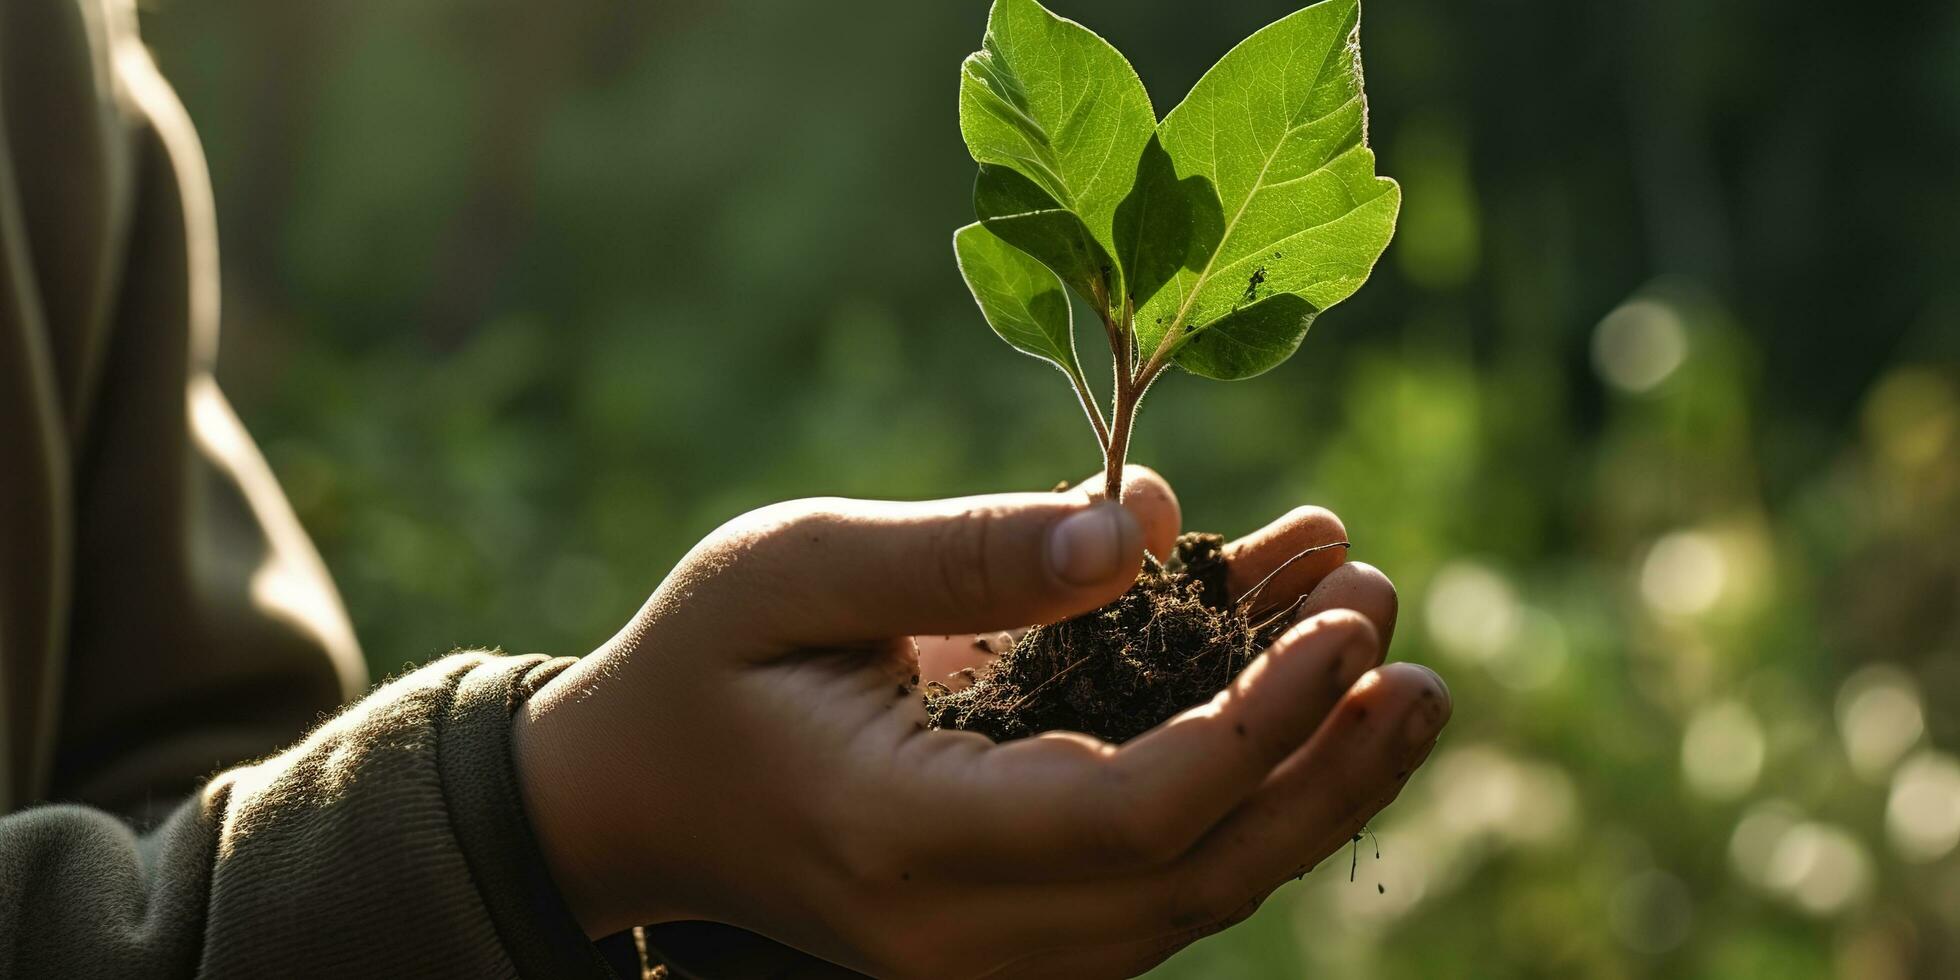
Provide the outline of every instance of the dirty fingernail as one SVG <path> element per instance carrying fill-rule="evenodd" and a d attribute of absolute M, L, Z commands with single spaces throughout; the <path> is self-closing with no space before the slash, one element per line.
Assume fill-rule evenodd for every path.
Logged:
<path fill-rule="evenodd" d="M 1105 582 L 1120 572 L 1132 545 L 1140 540 L 1141 532 L 1134 518 L 1118 504 L 1102 502 L 1060 520 L 1050 530 L 1046 550 L 1049 566 L 1056 577 L 1071 585 L 1084 586 Z"/>
<path fill-rule="evenodd" d="M 1418 677 L 1421 687 L 1409 708 L 1404 723 L 1403 737 L 1407 744 L 1419 746 L 1433 740 L 1449 718 L 1451 707 L 1447 686 L 1435 672 L 1419 664 L 1406 664 Z"/>

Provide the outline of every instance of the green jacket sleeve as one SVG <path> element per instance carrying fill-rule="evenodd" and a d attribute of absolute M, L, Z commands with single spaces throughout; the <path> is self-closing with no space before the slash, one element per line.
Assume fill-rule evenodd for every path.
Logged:
<path fill-rule="evenodd" d="M 611 973 L 556 895 L 523 814 L 508 750 L 513 707 L 571 660 L 458 653 L 385 685 L 285 752 L 220 774 L 145 835 L 100 810 L 61 805 L 32 807 L 0 819 L 0 961 L 21 977 L 200 977 L 331 976 L 605 977 Z"/>
<path fill-rule="evenodd" d="M 208 178 L 190 123 L 136 35 L 132 0 L 0 0 L 0 815 L 0 977 L 191 976 L 601 976 L 602 966 L 553 889 L 522 811 L 508 749 L 513 708 L 564 662 L 460 653 L 404 676 L 323 723 L 319 721 L 368 686 L 357 647 L 324 567 L 213 378 L 218 314 L 217 246 Z"/>

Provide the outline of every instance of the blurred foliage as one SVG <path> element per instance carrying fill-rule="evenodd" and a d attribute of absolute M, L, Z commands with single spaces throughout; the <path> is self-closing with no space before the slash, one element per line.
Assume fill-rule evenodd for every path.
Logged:
<path fill-rule="evenodd" d="M 1301 356 L 1255 382 L 1222 386 L 1169 377 L 1144 409 L 1135 455 L 1172 478 L 1193 527 L 1239 532 L 1302 500 L 1328 504 L 1404 591 L 1398 656 L 1435 662 L 1453 683 L 1457 718 L 1428 767 L 1381 822 L 1351 886 L 1344 852 L 1238 929 L 1174 959 L 1162 976 L 1906 977 L 1960 975 L 1960 237 L 1960 6 L 1909 3 L 1855 12 L 1818 3 L 1374 2 L 1364 16 L 1376 148 L 1407 190 L 1402 232 L 1370 286 L 1317 325 Z M 810 494 L 921 497 L 1047 485 L 1096 469 L 1090 435 L 1050 368 L 999 348 L 958 281 L 947 238 L 971 213 L 954 105 L 958 63 L 980 34 L 984 3 L 713 4 L 157 0 L 144 28 L 207 140 L 228 263 L 225 383 L 333 567 L 378 673 L 466 644 L 579 653 L 609 636 L 692 541 L 744 508 Z M 1229 44 L 1288 9 L 1279 2 L 1158 5 L 1056 0 L 1132 55 L 1163 112 Z"/>

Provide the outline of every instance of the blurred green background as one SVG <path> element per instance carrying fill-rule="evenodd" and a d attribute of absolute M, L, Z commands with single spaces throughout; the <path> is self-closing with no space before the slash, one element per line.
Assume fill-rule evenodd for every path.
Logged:
<path fill-rule="evenodd" d="M 1375 146 L 1407 194 L 1400 234 L 1368 288 L 1320 321 L 1299 356 L 1264 378 L 1229 386 L 1173 375 L 1145 405 L 1135 452 L 1178 486 L 1190 527 L 1240 533 L 1299 501 L 1327 504 L 1404 591 L 1398 656 L 1435 663 L 1454 687 L 1457 717 L 1428 767 L 1379 824 L 1351 886 L 1346 852 L 1275 898 L 1252 922 L 1179 956 L 1163 977 L 1895 977 L 1960 975 L 1960 6 L 1770 3 L 1378 0 L 1363 19 Z M 1049 485 L 1096 469 L 1095 448 L 1061 378 L 990 336 L 959 281 L 949 249 L 973 176 L 956 129 L 957 64 L 980 37 L 985 3 L 872 0 L 842 4 L 157 0 L 144 30 L 206 139 L 223 227 L 228 324 L 220 375 L 335 571 L 377 673 L 466 645 L 580 653 L 610 635 L 694 540 L 739 511 L 795 495 L 923 497 Z M 1129 53 L 1163 112 L 1230 43 L 1290 9 L 1284 2 L 1157 4 L 1055 0 Z"/>

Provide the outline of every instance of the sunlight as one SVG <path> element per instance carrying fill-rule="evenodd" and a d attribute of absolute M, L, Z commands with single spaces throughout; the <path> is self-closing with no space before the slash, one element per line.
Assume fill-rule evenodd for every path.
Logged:
<path fill-rule="evenodd" d="M 1642 566 L 1640 581 L 1642 595 L 1653 609 L 1667 615 L 1690 616 L 1707 612 L 1721 598 L 1728 576 L 1728 564 L 1720 547 L 1710 535 L 1697 531 L 1678 531 L 1663 536 L 1653 544 Z"/>
<path fill-rule="evenodd" d="M 322 588 L 318 578 L 275 556 L 269 556 L 251 574 L 249 589 L 253 601 L 257 606 L 291 622 L 309 626 L 334 624 L 341 614 L 337 599 L 332 592 Z"/>
<path fill-rule="evenodd" d="M 1452 801 L 1441 815 L 1444 826 L 1462 837 L 1488 835 L 1512 844 L 1547 844 L 1563 839 L 1575 823 L 1577 799 L 1569 777 L 1557 766 L 1514 757 L 1490 746 L 1472 746 L 1458 749 L 1432 762 L 1433 780 L 1438 797 Z"/>
<path fill-rule="evenodd" d="M 1451 861 L 1433 837 L 1405 825 L 1382 841 L 1382 859 L 1375 860 L 1376 839 L 1366 837 L 1353 845 L 1362 848 L 1357 854 L 1344 849 L 1324 862 L 1317 874 L 1326 874 L 1320 893 L 1322 902 L 1298 904 L 1298 927 L 1303 938 L 1322 932 L 1327 911 L 1337 915 L 1348 927 L 1379 931 L 1412 912 L 1431 893 L 1434 876 Z M 1356 867 L 1354 881 L 1349 880 L 1350 867 Z"/>
<path fill-rule="evenodd" d="M 1760 887 L 1767 887 L 1771 862 L 1780 841 L 1787 832 L 1803 820 L 1802 812 L 1793 804 L 1783 799 L 1770 799 L 1755 804 L 1739 820 L 1730 839 L 1729 852 L 1731 863 L 1737 875 L 1745 881 Z"/>
<path fill-rule="evenodd" d="M 1820 916 L 1835 914 L 1864 896 L 1871 884 L 1870 860 L 1860 842 L 1845 829 L 1820 822 L 1803 822 L 1788 829 L 1778 840 L 1770 858 L 1765 880 L 1769 887 L 1784 894 L 1803 910 Z"/>
<path fill-rule="evenodd" d="M 1600 376 L 1615 387 L 1630 393 L 1641 393 L 1651 390 L 1667 379 L 1684 362 L 1687 352 L 1687 339 L 1680 315 L 1671 306 L 1652 298 L 1631 300 L 1607 314 L 1596 327 L 1592 343 L 1593 362 Z"/>
<path fill-rule="evenodd" d="M 1894 850 L 1904 859 L 1913 862 L 1929 862 L 1944 856 L 1960 843 L 1960 761 L 1943 752 L 1925 750 L 1907 759 L 1894 776 L 1886 808 L 1886 824 Z"/>
<path fill-rule="evenodd" d="M 1895 666 L 1881 664 L 1868 667 L 1850 676 L 1841 687 L 1836 705 L 1836 719 L 1846 755 L 1855 771 L 1869 781 L 1880 782 L 1902 756 L 1918 742 L 1924 731 L 1924 713 L 1917 687 L 1911 676 Z"/>
<path fill-rule="evenodd" d="M 1431 582 L 1425 607 L 1425 622 L 1433 642 L 1444 651 L 1467 660 L 1484 662 L 1500 654 L 1514 639 L 1519 629 L 1520 611 L 1515 589 L 1501 574 L 1488 567 L 1470 560 L 1459 560 L 1444 566 Z"/>
<path fill-rule="evenodd" d="M 1699 795 L 1712 800 L 1729 800 L 1740 796 L 1754 785 L 1760 773 L 1765 755 L 1765 740 L 1761 725 L 1747 706 L 1737 701 L 1729 700 L 1702 706 L 1690 721 L 1682 738 L 1682 771 L 1688 786 Z"/>

